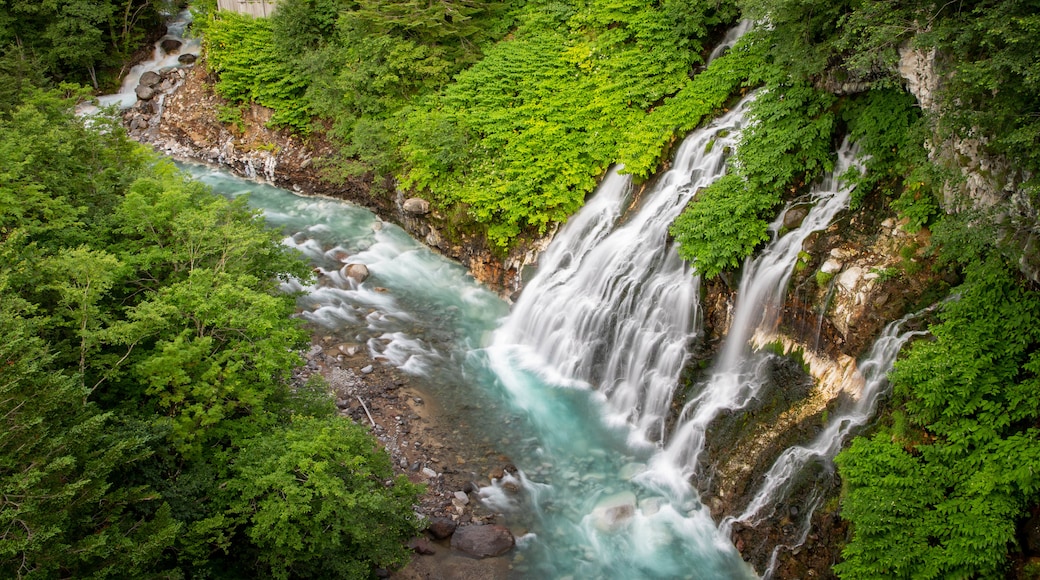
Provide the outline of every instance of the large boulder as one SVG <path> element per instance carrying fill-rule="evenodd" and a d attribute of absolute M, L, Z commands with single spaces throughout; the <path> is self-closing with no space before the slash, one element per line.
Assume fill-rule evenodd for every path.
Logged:
<path fill-rule="evenodd" d="M 147 101 L 151 99 L 155 96 L 156 92 L 153 87 L 140 84 L 135 88 L 135 93 L 138 99 L 143 101 Z"/>
<path fill-rule="evenodd" d="M 428 201 L 420 198 L 409 198 L 402 203 L 402 208 L 405 212 L 417 215 L 423 215 L 429 213 L 430 209 L 430 205 Z"/>
<path fill-rule="evenodd" d="M 807 216 L 809 211 L 808 206 L 797 206 L 788 210 L 784 215 L 783 222 L 783 226 L 788 229 L 793 229 L 798 228 Z"/>
<path fill-rule="evenodd" d="M 160 74 L 154 71 L 145 71 L 141 76 L 139 80 L 139 86 L 153 87 L 161 82 L 162 78 Z"/>
<path fill-rule="evenodd" d="M 182 42 L 176 39 L 169 38 L 161 40 L 160 44 L 161 49 L 168 54 L 173 54 L 180 50 Z"/>
<path fill-rule="evenodd" d="M 443 517 L 433 517 L 429 519 L 429 524 L 427 531 L 436 539 L 440 540 L 448 538 L 457 530 L 457 523 L 449 518 Z"/>
<path fill-rule="evenodd" d="M 370 273 L 366 265 L 358 263 L 352 263 L 345 266 L 342 271 L 343 275 L 354 280 L 359 283 L 364 282 L 369 277 Z"/>
<path fill-rule="evenodd" d="M 511 532 L 503 526 L 497 525 L 469 525 L 458 528 L 452 536 L 451 545 L 453 549 L 475 558 L 483 558 L 500 556 L 511 550 L 515 544 L 515 540 Z"/>

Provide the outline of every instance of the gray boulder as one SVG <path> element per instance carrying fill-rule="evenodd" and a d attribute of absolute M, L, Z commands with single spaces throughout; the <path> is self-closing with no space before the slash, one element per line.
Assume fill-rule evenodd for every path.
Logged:
<path fill-rule="evenodd" d="M 141 84 L 136 87 L 135 92 L 138 99 L 143 101 L 147 101 L 151 99 L 155 96 L 156 92 L 153 87 Z"/>
<path fill-rule="evenodd" d="M 404 211 L 415 215 L 423 215 L 429 213 L 430 209 L 430 205 L 428 201 L 420 198 L 410 198 L 405 200 L 402 206 Z"/>
<path fill-rule="evenodd" d="M 451 539 L 451 548 L 478 559 L 499 556 L 511 550 L 515 544 L 515 540 L 511 532 L 503 526 L 497 525 L 468 525 L 457 529 Z"/>
<path fill-rule="evenodd" d="M 139 86 L 153 87 L 161 82 L 162 78 L 160 74 L 154 71 L 147 71 L 142 74 L 139 80 Z"/>

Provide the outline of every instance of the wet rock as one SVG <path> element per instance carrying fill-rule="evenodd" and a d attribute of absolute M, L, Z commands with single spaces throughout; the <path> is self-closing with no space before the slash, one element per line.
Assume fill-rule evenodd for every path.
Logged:
<path fill-rule="evenodd" d="M 183 54 L 178 57 L 178 62 L 182 64 L 189 65 L 193 64 L 197 61 L 197 56 L 193 54 Z"/>
<path fill-rule="evenodd" d="M 783 227 L 790 229 L 794 229 L 800 226 L 803 221 L 808 214 L 809 210 L 806 206 L 798 206 L 792 208 L 785 213 L 783 220 Z"/>
<path fill-rule="evenodd" d="M 139 80 L 139 85 L 142 86 L 153 87 L 161 82 L 162 78 L 160 74 L 154 71 L 147 71 L 142 74 Z"/>
<path fill-rule="evenodd" d="M 407 547 L 413 551 L 421 555 L 434 555 L 436 552 L 432 544 L 426 538 L 413 538 L 407 543 Z"/>
<path fill-rule="evenodd" d="M 429 213 L 430 209 L 430 205 L 428 201 L 420 198 L 409 198 L 402 203 L 402 208 L 405 212 L 416 215 L 423 215 Z"/>
<path fill-rule="evenodd" d="M 369 277 L 370 273 L 366 265 L 358 263 L 352 263 L 347 265 L 343 269 L 344 276 L 353 279 L 359 283 L 364 282 Z"/>
<path fill-rule="evenodd" d="M 455 550 L 476 558 L 483 558 L 499 556 L 511 550 L 515 544 L 515 540 L 511 532 L 503 526 L 497 525 L 469 525 L 458 528 L 452 536 L 451 547 Z"/>
<path fill-rule="evenodd" d="M 449 518 L 443 517 L 434 517 L 429 519 L 429 523 L 427 530 L 434 538 L 440 540 L 448 538 L 456 531 L 457 525 L 454 521 Z"/>
<path fill-rule="evenodd" d="M 182 42 L 175 39 L 170 38 L 161 40 L 160 46 L 165 53 L 170 54 L 175 53 L 181 49 Z"/>
<path fill-rule="evenodd" d="M 141 84 L 136 87 L 135 92 L 136 95 L 139 100 L 146 101 L 151 99 L 155 96 L 156 92 L 153 87 Z"/>
<path fill-rule="evenodd" d="M 840 271 L 843 266 L 842 262 L 834 258 L 830 258 L 825 261 L 821 268 L 821 272 L 829 274 L 834 274 Z"/>
<path fill-rule="evenodd" d="M 626 525 L 635 514 L 637 501 L 635 494 L 629 491 L 624 491 L 608 497 L 600 501 L 591 514 L 596 527 L 602 531 L 607 532 L 617 531 Z"/>

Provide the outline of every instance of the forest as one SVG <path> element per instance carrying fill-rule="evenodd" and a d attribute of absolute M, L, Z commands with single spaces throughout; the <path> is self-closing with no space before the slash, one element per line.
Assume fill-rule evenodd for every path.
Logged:
<path fill-rule="evenodd" d="M 233 125 L 250 102 L 273 108 L 272 125 L 333 140 L 339 153 L 321 167 L 328 181 L 356 174 L 424 195 L 462 231 L 480 234 L 500 253 L 545 235 L 580 207 L 610 166 L 618 164 L 639 180 L 651 179 L 680 137 L 753 90 L 752 122 L 730 159 L 730 173 L 698 194 L 672 228 L 681 255 L 706 279 L 734 272 L 767 238 L 766 227 L 782 204 L 833 167 L 835 145 L 848 135 L 868 157 L 850 211 L 890 208 L 913 230 L 930 229 L 932 266 L 954 276 L 928 338 L 911 344 L 891 375 L 894 391 L 877 422 L 836 459 L 843 484 L 840 512 L 852 528 L 835 573 L 842 578 L 984 578 L 1040 575 L 1036 562 L 1021 562 L 1021 526 L 1040 505 L 1040 301 L 1036 281 L 1020 268 L 1036 219 L 948 195 L 962 184 L 956 162 L 932 154 L 942 142 L 973 137 L 1025 177 L 1016 192 L 1037 207 L 1040 164 L 1040 2 L 1021 0 L 943 3 L 905 0 L 657 0 L 449 0 L 433 4 L 404 0 L 282 0 L 273 18 L 262 20 L 216 11 L 214 1 L 193 4 L 216 89 L 228 102 L 219 117 Z M 149 0 L 12 2 L 0 3 L 0 333 L 5 337 L 0 375 L 0 575 L 14 577 L 316 577 L 362 577 L 405 560 L 401 541 L 421 528 L 410 508 L 420 490 L 402 478 L 393 482 L 389 461 L 363 429 L 336 416 L 322 384 L 293 382 L 308 335 L 292 318 L 293 298 L 278 291 L 279 279 L 308 277 L 308 270 L 242 202 L 219 199 L 125 137 L 116 122 L 77 118 L 72 109 L 94 89 L 114 86 L 124 65 L 156 29 L 162 4 Z M 915 102 L 898 71 L 901 48 L 935 51 L 943 83 L 932 109 Z M 759 22 L 731 51 L 708 62 L 711 47 L 741 18 Z"/>

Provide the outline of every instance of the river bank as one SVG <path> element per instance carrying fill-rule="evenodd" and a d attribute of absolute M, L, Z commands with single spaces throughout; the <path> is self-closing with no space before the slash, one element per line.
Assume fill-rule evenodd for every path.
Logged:
<path fill-rule="evenodd" d="M 377 357 L 371 358 L 364 346 L 343 342 L 312 324 L 313 344 L 295 378 L 301 382 L 316 374 L 325 378 L 335 399 L 338 412 L 370 430 L 391 457 L 396 472 L 427 487 L 415 511 L 432 522 L 439 522 L 442 529 L 448 520 L 455 526 L 501 524 L 500 516 L 487 509 L 477 498 L 477 489 L 490 485 L 493 478 L 501 478 L 506 470 L 515 470 L 507 457 L 474 436 L 457 413 L 439 406 L 419 382 Z M 432 579 L 456 580 L 505 578 L 511 567 L 511 555 L 482 559 L 471 558 L 452 550 L 449 537 L 438 538 L 439 531 L 431 531 L 411 544 L 415 554 L 412 564 L 389 575 L 403 580 Z"/>

